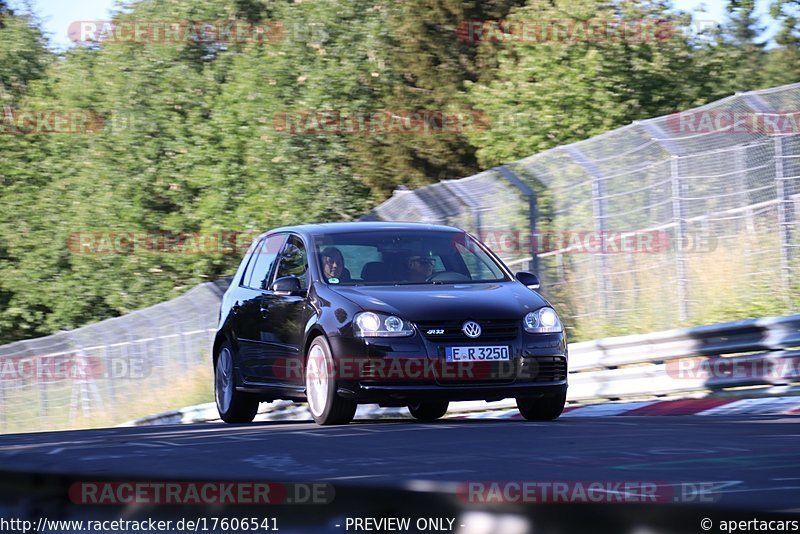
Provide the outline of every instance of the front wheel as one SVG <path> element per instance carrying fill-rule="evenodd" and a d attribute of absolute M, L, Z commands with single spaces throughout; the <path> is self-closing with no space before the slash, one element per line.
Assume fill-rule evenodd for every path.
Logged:
<path fill-rule="evenodd" d="M 226 342 L 222 346 L 215 366 L 214 383 L 216 405 L 221 419 L 227 423 L 247 423 L 252 422 L 257 412 L 259 404 L 258 400 L 237 391 L 234 376 L 233 351 L 230 345 Z"/>
<path fill-rule="evenodd" d="M 408 406 L 409 411 L 414 418 L 423 421 L 431 421 L 439 419 L 447 412 L 449 405 L 449 401 L 422 401 Z"/>
<path fill-rule="evenodd" d="M 340 397 L 337 393 L 336 376 L 332 352 L 327 340 L 321 335 L 312 341 L 307 357 L 305 376 L 306 395 L 310 412 L 317 425 L 337 425 L 349 423 L 354 417 L 357 405 L 354 401 Z"/>
<path fill-rule="evenodd" d="M 562 392 L 540 398 L 517 398 L 516 401 L 520 414 L 527 420 L 536 421 L 545 421 L 557 419 L 563 411 L 566 401 L 566 389 Z"/>

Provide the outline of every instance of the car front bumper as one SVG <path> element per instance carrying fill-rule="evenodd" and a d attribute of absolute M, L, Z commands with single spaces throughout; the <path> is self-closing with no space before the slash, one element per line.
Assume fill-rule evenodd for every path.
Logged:
<path fill-rule="evenodd" d="M 357 339 L 346 337 L 333 337 L 331 341 L 334 357 L 339 370 L 337 382 L 338 394 L 361 403 L 379 403 L 389 405 L 399 405 L 420 400 L 433 399 L 457 401 L 476 400 L 491 401 L 514 397 L 534 397 L 563 393 L 567 387 L 568 351 L 565 334 L 529 334 L 520 332 L 514 339 L 446 342 L 433 341 L 417 333 L 409 338 L 377 338 Z M 508 346 L 510 360 L 499 362 L 475 362 L 463 364 L 453 364 L 445 361 L 445 348 L 454 345 L 499 345 Z"/>

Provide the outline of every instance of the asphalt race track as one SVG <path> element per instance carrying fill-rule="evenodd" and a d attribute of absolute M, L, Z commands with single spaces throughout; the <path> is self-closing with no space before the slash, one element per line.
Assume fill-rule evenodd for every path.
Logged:
<path fill-rule="evenodd" d="M 308 481 L 346 485 L 413 488 L 422 486 L 448 492 L 465 481 L 649 481 L 664 485 L 696 484 L 713 497 L 713 507 L 774 511 L 799 511 L 800 503 L 800 417 L 680 417 L 628 417 L 566 418 L 551 423 L 493 420 L 446 420 L 423 424 L 405 420 L 357 421 L 344 427 L 321 427 L 309 422 L 266 422 L 240 426 L 212 423 L 5 435 L 0 437 L 0 470 L 102 477 L 110 476 L 160 479 Z"/>

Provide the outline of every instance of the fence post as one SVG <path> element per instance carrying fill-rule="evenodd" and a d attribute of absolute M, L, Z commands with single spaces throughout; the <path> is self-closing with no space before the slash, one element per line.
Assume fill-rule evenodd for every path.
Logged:
<path fill-rule="evenodd" d="M 180 332 L 179 335 L 180 342 L 180 347 L 178 350 L 183 367 L 186 368 L 188 367 L 188 363 L 190 350 L 189 342 L 187 339 L 187 334 L 184 332 Z"/>
<path fill-rule="evenodd" d="M 35 370 L 34 378 L 37 389 L 39 399 L 40 417 L 47 417 L 49 409 L 48 402 L 47 382 L 44 378 L 46 373 L 40 371 L 41 359 L 43 355 L 34 353 L 33 357 L 36 365 L 36 372 Z"/>
<path fill-rule="evenodd" d="M 791 203 L 791 193 L 788 189 L 789 185 L 785 176 L 784 159 L 784 137 L 777 135 L 774 139 L 775 155 L 775 175 L 778 203 L 777 207 L 778 215 L 780 246 L 781 285 L 784 298 L 790 311 L 794 308 L 790 294 L 791 267 L 792 255 L 792 241 L 793 207 Z"/>
<path fill-rule="evenodd" d="M 672 217 L 675 228 L 675 251 L 678 309 L 678 317 L 680 322 L 686 321 L 689 315 L 688 294 L 688 283 L 684 251 L 686 245 L 687 225 L 682 199 L 683 189 L 683 182 L 680 175 L 680 167 L 681 155 L 685 153 L 680 144 L 676 143 L 658 124 L 654 119 L 643 121 L 634 122 L 670 156 L 670 172 Z"/>
<path fill-rule="evenodd" d="M 673 222 L 675 223 L 675 256 L 676 266 L 678 309 L 679 322 L 683 322 L 687 320 L 689 313 L 687 298 L 687 279 L 684 249 L 686 242 L 686 219 L 682 200 L 683 188 L 683 183 L 680 176 L 680 157 L 672 154 L 670 162 L 670 170 L 672 201 Z"/>
<path fill-rule="evenodd" d="M 592 197 L 594 228 L 599 237 L 600 246 L 599 261 L 600 282 L 599 286 L 602 302 L 602 308 L 607 315 L 609 309 L 608 280 L 609 272 L 606 241 L 607 233 L 605 187 L 603 176 L 592 175 Z"/>
<path fill-rule="evenodd" d="M 116 401 L 116 371 L 113 360 L 112 362 L 109 357 L 108 345 L 103 344 L 102 348 L 103 352 L 102 351 L 103 356 L 104 366 L 108 374 L 106 377 L 108 384 L 110 397 L 112 401 Z M 129 361 L 125 363 L 129 366 Z"/>
<path fill-rule="evenodd" d="M 785 175 L 784 137 L 779 134 L 773 138 L 774 148 L 776 192 L 777 196 L 778 226 L 780 245 L 781 288 L 787 307 L 790 311 L 796 308 L 790 295 L 791 268 L 792 258 L 792 228 L 794 216 L 792 201 L 792 192 L 790 188 L 791 183 L 787 179 Z M 773 114 L 777 113 L 771 104 L 764 100 L 757 92 L 747 92 L 740 95 L 746 105 L 755 112 L 765 114 Z"/>
<path fill-rule="evenodd" d="M 40 404 L 40 416 L 45 418 L 48 414 L 48 401 L 46 383 L 45 381 L 37 378 L 38 389 L 38 393 Z"/>
<path fill-rule="evenodd" d="M 557 279 L 560 284 L 566 281 L 566 277 L 563 254 L 561 253 L 556 253 L 555 256 L 556 267 Z"/>
<path fill-rule="evenodd" d="M 744 145 L 739 145 L 734 153 L 734 163 L 736 175 L 736 180 L 734 184 L 738 191 L 737 197 L 740 203 L 740 207 L 745 208 L 744 215 L 744 228 L 740 230 L 737 224 L 736 231 L 741 235 L 743 235 L 741 247 L 742 247 L 742 261 L 744 268 L 741 274 L 745 277 L 750 277 L 754 271 L 753 260 L 752 246 L 753 235 L 755 234 L 754 213 L 752 209 L 748 207 L 750 203 L 748 196 L 746 153 L 747 147 Z"/>
<path fill-rule="evenodd" d="M 529 229 L 528 244 L 530 248 L 531 260 L 529 268 L 531 272 L 539 276 L 539 264 L 537 250 L 536 228 L 538 216 L 538 199 L 535 191 L 524 182 L 510 169 L 504 165 L 496 168 L 497 171 L 521 192 L 528 202 L 528 206 L 529 218 L 528 216 Z"/>
<path fill-rule="evenodd" d="M 470 211 L 472 216 L 473 232 L 479 239 L 484 240 L 482 229 L 481 212 L 481 205 L 472 198 L 469 192 L 460 187 L 457 180 L 446 180 L 439 183 L 446 189 L 452 193 L 455 198 Z"/>
<path fill-rule="evenodd" d="M 747 178 L 746 153 L 747 147 L 741 144 L 734 153 L 734 159 L 737 178 L 736 185 L 739 189 L 739 196 L 742 207 L 748 207 L 750 203 L 747 193 Z M 745 229 L 748 235 L 755 232 L 753 209 L 749 208 L 745 212 Z"/>
<path fill-rule="evenodd" d="M 607 251 L 607 226 L 606 203 L 604 177 L 602 171 L 574 146 L 568 146 L 563 148 L 576 163 L 580 165 L 590 176 L 592 181 L 592 197 L 594 229 L 599 238 L 600 252 L 596 255 L 599 276 L 598 283 L 598 292 L 601 298 L 601 308 L 604 315 L 609 316 L 609 271 Z"/>

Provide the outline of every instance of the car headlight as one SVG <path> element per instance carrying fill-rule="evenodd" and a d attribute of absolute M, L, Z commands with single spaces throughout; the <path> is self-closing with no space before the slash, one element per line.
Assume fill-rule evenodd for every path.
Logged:
<path fill-rule="evenodd" d="M 531 333 L 558 333 L 563 331 L 563 327 L 557 314 L 552 308 L 547 307 L 543 307 L 526 315 L 523 320 L 523 325 L 526 332 Z"/>
<path fill-rule="evenodd" d="M 363 312 L 356 315 L 354 321 L 354 334 L 358 337 L 403 337 L 413 335 L 413 328 L 411 324 L 396 316 L 382 314 L 371 312 Z"/>

